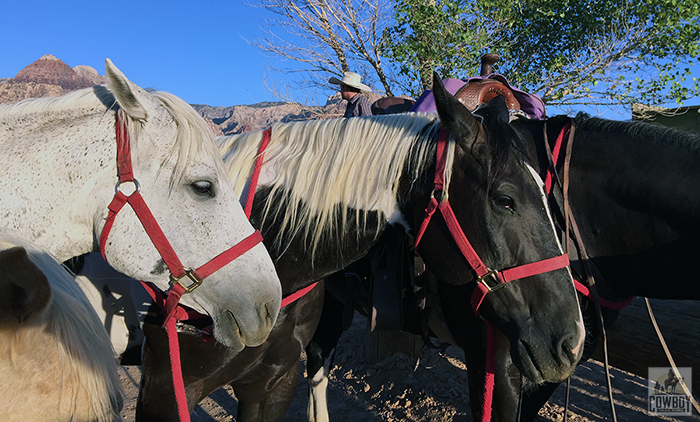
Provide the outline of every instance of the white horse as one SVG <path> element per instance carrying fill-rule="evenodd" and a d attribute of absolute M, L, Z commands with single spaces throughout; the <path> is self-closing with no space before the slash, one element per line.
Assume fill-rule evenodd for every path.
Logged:
<path fill-rule="evenodd" d="M 212 132 L 204 120 L 185 102 L 171 94 L 145 91 L 131 82 L 107 58 L 106 69 L 108 84 L 74 92 L 63 97 L 27 100 L 14 105 L 0 105 L 0 166 L 4 174 L 0 188 L 0 223 L 4 229 L 45 247 L 58 259 L 62 261 L 97 249 L 118 180 L 115 120 L 117 116 L 127 125 L 126 133 L 130 134 L 134 176 L 139 182 L 117 185 L 122 191 L 138 189 L 174 250 L 186 267 L 196 268 L 256 232 L 246 218 L 223 169 L 222 160 L 215 146 Z M 182 303 L 213 317 L 215 337 L 218 341 L 237 350 L 265 342 L 279 311 L 282 291 L 272 262 L 263 244 L 258 244 L 204 280 L 203 284 L 182 298 Z M 115 216 L 113 226 L 102 251 L 113 268 L 135 279 L 151 281 L 164 290 L 169 287 L 169 265 L 160 255 L 132 209 L 127 206 Z"/>
<path fill-rule="evenodd" d="M 119 415 L 122 405 L 122 394 L 116 359 L 107 335 L 97 315 L 71 275 L 47 253 L 37 247 L 2 234 L 0 238 L 0 288 L 3 293 L 0 297 L 0 392 L 0 420 L 8 422 L 45 421 L 108 421 L 121 420 Z"/>

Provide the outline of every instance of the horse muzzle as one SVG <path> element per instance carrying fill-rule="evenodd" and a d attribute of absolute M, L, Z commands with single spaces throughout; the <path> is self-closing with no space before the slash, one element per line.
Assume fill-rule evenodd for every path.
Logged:
<path fill-rule="evenodd" d="M 516 341 L 511 341 L 511 356 L 515 365 L 524 377 L 530 381 L 537 384 L 545 382 L 558 382 L 567 378 L 572 374 L 582 355 L 585 335 L 583 324 L 576 324 L 568 331 L 554 332 L 549 335 L 533 325 L 519 336 Z M 541 339 L 551 339 L 551 341 L 545 341 Z"/>
<path fill-rule="evenodd" d="M 280 307 L 280 301 L 276 299 L 269 301 L 262 306 L 257 307 L 243 308 L 237 308 L 236 313 L 229 310 L 222 310 L 212 315 L 214 328 L 213 333 L 216 340 L 220 343 L 232 349 L 237 352 L 241 351 L 244 347 L 255 347 L 260 345 L 266 341 L 276 321 Z"/>

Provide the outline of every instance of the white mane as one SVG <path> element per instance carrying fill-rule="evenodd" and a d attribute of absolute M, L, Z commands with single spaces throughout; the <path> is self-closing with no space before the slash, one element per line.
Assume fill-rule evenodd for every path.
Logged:
<path fill-rule="evenodd" d="M 156 91 L 151 93 L 156 98 L 164 105 L 174 119 L 178 129 L 176 145 L 180 147 L 173 150 L 172 154 L 177 154 L 177 163 L 171 181 L 171 187 L 180 180 L 184 170 L 195 156 L 199 155 L 203 152 L 208 155 L 217 157 L 219 153 L 216 148 L 215 137 L 212 129 L 208 126 L 206 122 L 190 105 L 180 98 L 167 92 Z M 217 167 L 220 162 L 216 161 Z"/>
<path fill-rule="evenodd" d="M 63 389 L 61 408 L 65 409 L 63 400 L 68 400 L 68 409 L 74 409 L 80 396 L 87 397 L 92 418 L 97 421 L 113 421 L 115 416 L 111 410 L 121 408 L 122 393 L 121 384 L 117 371 L 116 358 L 106 331 L 85 295 L 80 289 L 73 276 L 47 253 L 28 243 L 0 233 L 0 251 L 16 246 L 24 247 L 31 261 L 45 274 L 51 285 L 52 295 L 51 303 L 40 317 L 42 321 L 37 321 L 33 318 L 29 319 L 25 327 L 18 330 L 12 338 L 3 340 L 2 348 L 17 360 L 32 353 L 37 341 L 46 342 L 46 333 L 51 334 L 50 338 L 55 339 L 55 346 L 59 356 L 60 368 L 52 368 L 49 370 L 62 374 L 68 385 L 54 385 L 59 392 Z M 110 397 L 109 403 L 104 401 L 104 397 Z M 79 385 L 83 390 L 76 389 Z"/>
<path fill-rule="evenodd" d="M 270 144 L 265 152 L 264 161 L 268 173 L 274 173 L 273 180 L 260 182 L 273 188 L 269 200 L 277 193 L 288 193 L 291 199 L 284 210 L 277 207 L 286 205 L 267 200 L 264 217 L 283 215 L 283 223 L 276 242 L 277 247 L 301 232 L 312 239 L 312 250 L 316 249 L 324 232 L 339 235 L 345 233 L 349 222 L 347 208 L 355 209 L 355 223 L 365 225 L 367 220 L 360 221 L 360 211 L 377 211 L 378 220 L 389 217 L 398 209 L 398 183 L 406 170 L 411 180 L 417 179 L 426 164 L 434 161 L 435 145 L 432 139 L 437 130 L 436 115 L 408 114 L 274 124 L 272 128 Z M 219 143 L 228 173 L 237 194 L 241 195 L 252 171 L 262 137 L 262 131 L 219 138 Z M 448 157 L 453 156 L 453 146 Z"/>

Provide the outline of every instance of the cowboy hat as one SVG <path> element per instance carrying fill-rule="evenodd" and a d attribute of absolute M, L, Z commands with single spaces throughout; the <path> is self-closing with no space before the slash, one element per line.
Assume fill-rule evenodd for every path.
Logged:
<path fill-rule="evenodd" d="M 336 77 L 332 77 L 329 79 L 329 83 L 339 85 L 345 85 L 359 89 L 363 91 L 371 91 L 370 87 L 366 85 L 361 83 L 361 77 L 359 74 L 351 72 L 345 72 L 342 80 L 337 79 Z"/>

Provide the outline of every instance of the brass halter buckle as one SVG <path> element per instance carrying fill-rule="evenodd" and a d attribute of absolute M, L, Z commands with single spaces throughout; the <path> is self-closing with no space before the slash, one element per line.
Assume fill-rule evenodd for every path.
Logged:
<path fill-rule="evenodd" d="M 171 273 L 170 278 L 170 285 L 178 284 L 185 290 L 184 293 L 190 293 L 204 282 L 198 278 L 193 269 L 188 268 L 184 268 L 185 273 L 179 277 L 174 277 Z M 188 286 L 184 284 L 182 279 L 187 278 L 193 282 Z"/>
<path fill-rule="evenodd" d="M 500 279 L 498 275 L 498 271 L 496 270 L 488 269 L 488 272 L 482 276 L 477 277 L 477 282 L 483 285 L 490 292 L 498 289 L 505 285 Z"/>

